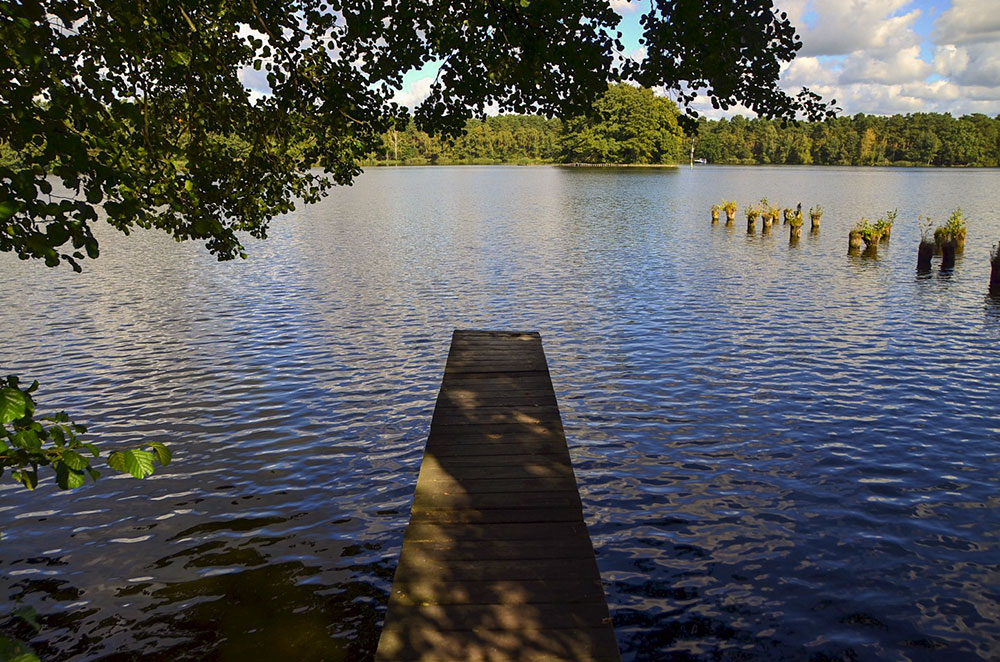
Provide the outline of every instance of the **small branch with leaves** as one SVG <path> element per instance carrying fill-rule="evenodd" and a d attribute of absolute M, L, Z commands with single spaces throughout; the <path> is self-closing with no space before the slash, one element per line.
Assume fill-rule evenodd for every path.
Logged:
<path fill-rule="evenodd" d="M 100 456 L 100 449 L 94 444 L 81 441 L 78 436 L 86 432 L 86 428 L 70 420 L 66 412 L 36 418 L 33 394 L 38 390 L 38 381 L 33 382 L 28 388 L 22 388 L 18 376 L 8 376 L 0 385 L 0 477 L 9 469 L 11 477 L 31 491 L 37 487 L 39 467 L 52 466 L 59 488 L 72 489 L 85 485 L 88 475 L 93 482 L 101 476 L 91 463 Z M 141 448 L 113 451 L 106 462 L 113 470 L 140 478 L 153 474 L 155 461 L 166 467 L 171 461 L 171 453 L 165 445 L 159 442 L 149 442 Z"/>

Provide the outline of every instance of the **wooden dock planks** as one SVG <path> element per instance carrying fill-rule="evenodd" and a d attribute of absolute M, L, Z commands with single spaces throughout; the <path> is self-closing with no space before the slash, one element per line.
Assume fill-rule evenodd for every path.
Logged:
<path fill-rule="evenodd" d="M 393 584 L 388 611 L 376 654 L 376 662 L 621 662 L 589 534 L 583 520 L 581 503 L 539 333 L 455 331 L 418 479 L 413 506 Z"/>

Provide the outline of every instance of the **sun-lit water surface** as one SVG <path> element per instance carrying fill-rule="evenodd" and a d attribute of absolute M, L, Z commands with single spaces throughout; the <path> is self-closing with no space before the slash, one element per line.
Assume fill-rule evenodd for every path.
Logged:
<path fill-rule="evenodd" d="M 80 275 L 0 255 L 3 370 L 42 380 L 41 410 L 67 409 L 107 448 L 153 440 L 169 443 L 176 462 L 142 483 L 109 475 L 73 493 L 0 487 L 0 587 L 11 609 L 17 598 L 41 611 L 44 629 L 32 642 L 50 660 L 223 659 L 372 660 L 439 382 L 453 328 L 528 328 L 542 333 L 616 630 L 625 660 L 806 659 L 968 660 L 1000 658 L 1000 301 L 987 296 L 989 246 L 1000 238 L 1000 172 L 825 168 L 568 169 L 512 168 L 375 169 L 321 203 L 274 222 L 270 240 L 252 243 L 246 262 L 216 263 L 202 248 L 146 232 L 127 238 L 102 230 L 102 256 Z M 709 225 L 708 206 L 727 197 L 745 204 L 764 195 L 784 206 L 824 204 L 822 231 L 790 247 L 786 227 L 748 237 L 741 214 L 734 228 Z M 941 219 L 960 205 L 970 217 L 968 247 L 952 273 L 915 274 L 918 213 Z M 846 233 L 859 217 L 899 207 L 899 221 L 877 260 L 846 256 Z"/>

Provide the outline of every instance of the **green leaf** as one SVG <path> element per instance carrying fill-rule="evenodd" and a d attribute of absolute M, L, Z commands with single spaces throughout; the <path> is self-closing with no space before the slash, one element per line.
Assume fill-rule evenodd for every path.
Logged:
<path fill-rule="evenodd" d="M 11 474 L 12 478 L 22 483 L 28 490 L 34 490 L 37 485 L 37 470 L 21 470 L 19 471 L 13 471 Z"/>
<path fill-rule="evenodd" d="M 124 452 L 124 463 L 125 471 L 140 479 L 152 474 L 154 471 L 153 461 L 154 457 L 153 453 L 136 449 L 129 449 Z"/>
<path fill-rule="evenodd" d="M 41 441 L 37 432 L 35 429 L 29 428 L 30 429 L 21 430 L 16 433 L 12 440 L 17 447 L 30 451 L 41 451 Z"/>
<path fill-rule="evenodd" d="M 16 213 L 18 209 L 18 206 L 16 202 L 8 200 L 6 201 L 0 202 L 0 222 L 6 221 Z"/>
<path fill-rule="evenodd" d="M 89 464 L 88 460 L 76 452 L 69 450 L 65 450 L 62 455 L 62 461 L 72 469 L 79 471 L 84 470 Z"/>
<path fill-rule="evenodd" d="M 0 423 L 7 423 L 22 418 L 31 411 L 31 403 L 30 398 L 17 388 L 5 388 L 0 389 Z"/>
<path fill-rule="evenodd" d="M 116 471 L 124 473 L 126 472 L 123 453 L 119 451 L 115 451 L 110 454 L 107 462 L 110 468 Z"/>
<path fill-rule="evenodd" d="M 161 465 L 168 466 L 172 458 L 172 455 L 168 448 L 163 444 L 159 442 L 151 442 L 148 446 L 152 448 Z"/>
<path fill-rule="evenodd" d="M 90 452 L 93 457 L 97 457 L 99 454 L 99 450 L 96 445 L 90 443 L 86 443 L 82 445 Z"/>
<path fill-rule="evenodd" d="M 57 462 L 55 465 L 57 483 L 61 489 L 74 489 L 83 485 L 86 479 L 85 474 L 81 471 L 76 471 L 70 468 L 63 462 Z"/>

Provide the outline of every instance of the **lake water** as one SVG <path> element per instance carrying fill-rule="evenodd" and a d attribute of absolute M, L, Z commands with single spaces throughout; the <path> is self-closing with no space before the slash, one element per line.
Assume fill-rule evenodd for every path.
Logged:
<path fill-rule="evenodd" d="M 319 204 L 274 222 L 269 241 L 249 244 L 249 261 L 216 263 L 201 247 L 142 232 L 127 238 L 102 229 L 102 256 L 80 275 L 0 255 L 3 371 L 41 380 L 40 411 L 67 409 L 105 449 L 155 440 L 170 444 L 176 462 L 143 482 L 109 475 L 75 492 L 59 492 L 50 481 L 32 495 L 12 484 L 0 488 L 0 596 L 36 607 L 45 627 L 32 641 L 45 660 L 372 660 L 453 328 L 537 329 L 542 335 L 620 647 L 626 660 L 985 660 L 1000 656 L 1000 300 L 988 297 L 989 246 L 1000 238 L 1000 171 L 703 167 L 693 169 L 407 168 L 373 170 Z M 783 206 L 825 206 L 821 232 L 790 246 L 786 227 L 748 237 L 741 212 L 734 228 L 709 224 L 709 205 L 729 197 L 743 205 L 764 195 Z M 942 220 L 959 205 L 970 218 L 967 249 L 952 273 L 915 274 L 919 213 Z M 847 232 L 858 219 L 899 208 L 892 239 L 876 259 L 847 256 Z"/>

